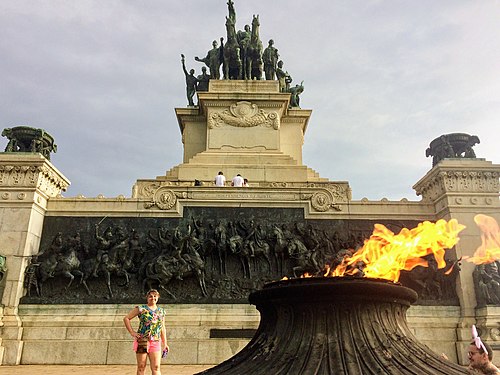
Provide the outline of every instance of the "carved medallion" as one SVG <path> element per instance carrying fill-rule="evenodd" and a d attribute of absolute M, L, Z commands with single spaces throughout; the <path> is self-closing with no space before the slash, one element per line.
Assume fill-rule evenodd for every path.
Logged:
<path fill-rule="evenodd" d="M 160 209 L 165 210 L 171 209 L 175 204 L 177 199 L 175 194 L 172 190 L 164 188 L 159 188 L 155 193 L 153 198 L 155 202 L 155 203 Z"/>
<path fill-rule="evenodd" d="M 237 127 L 249 127 L 262 126 L 271 127 L 277 130 L 280 126 L 280 120 L 277 112 L 273 112 L 267 113 L 263 110 L 258 108 L 258 106 L 249 102 L 242 101 L 232 105 L 231 105 L 229 109 L 222 112 L 213 113 L 210 117 L 208 123 L 209 128 L 220 127 L 218 126 L 227 125 Z"/>
<path fill-rule="evenodd" d="M 324 192 L 316 192 L 318 193 L 314 193 L 311 199 L 311 203 L 314 209 L 321 212 L 324 212 L 328 210 L 332 203 L 332 200 L 330 196 Z"/>

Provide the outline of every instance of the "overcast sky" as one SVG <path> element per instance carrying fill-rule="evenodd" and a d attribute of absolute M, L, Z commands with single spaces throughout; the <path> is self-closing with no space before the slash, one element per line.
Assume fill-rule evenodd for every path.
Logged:
<path fill-rule="evenodd" d="M 304 163 L 332 181 L 349 181 L 354 198 L 419 200 L 412 187 L 431 167 L 432 161 L 424 155 L 430 141 L 442 134 L 461 132 L 477 135 L 482 142 L 474 148 L 477 156 L 500 164 L 499 130 L 500 124 L 500 1 L 430 0 L 342 0 L 235 0 L 238 30 L 251 22 L 252 14 L 260 14 L 261 38 L 265 46 L 272 37 L 285 65 L 297 84 L 304 79 L 305 90 L 301 97 L 301 107 L 313 110 L 303 147 Z M 73 183 L 65 196 L 130 195 L 132 186 L 138 178 L 154 178 L 182 162 L 182 142 L 173 108 L 186 106 L 185 81 L 180 62 L 180 53 L 186 54 L 188 70 L 193 67 L 198 75 L 203 65 L 194 61 L 194 56 L 204 57 L 213 40 L 225 35 L 226 0 L 0 0 L 0 128 L 26 125 L 47 130 L 56 140 L 58 150 L 51 161 Z M 6 147 L 7 139 L 1 138 L 0 148 Z"/>

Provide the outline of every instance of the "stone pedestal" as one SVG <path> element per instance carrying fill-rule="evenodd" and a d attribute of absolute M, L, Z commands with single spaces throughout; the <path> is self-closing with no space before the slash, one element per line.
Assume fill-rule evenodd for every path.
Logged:
<path fill-rule="evenodd" d="M 30 257 L 38 252 L 44 217 L 48 199 L 57 196 L 69 186 L 69 182 L 46 158 L 39 154 L 23 153 L 0 153 L 0 243 L 2 243 L 2 255 L 6 256 L 6 272 L 1 299 L 3 309 L 0 315 L 0 335 L 2 339 L 0 351 L 0 363 L 7 364 L 19 364 L 22 351 L 22 325 L 18 315 L 18 309 L 19 301 L 24 292 L 23 284 L 25 267 Z"/>
<path fill-rule="evenodd" d="M 455 247 L 457 259 L 461 257 L 472 256 L 481 243 L 481 232 L 474 221 L 474 217 L 479 213 L 494 217 L 497 221 L 500 221 L 499 182 L 500 170 L 500 165 L 481 159 L 458 158 L 458 159 L 443 159 L 427 173 L 414 187 L 418 195 L 422 196 L 423 202 L 434 204 L 437 219 L 457 219 L 459 223 L 466 225 L 466 229 L 461 232 L 460 241 Z M 462 260 L 461 271 L 457 280 L 457 290 L 461 308 L 461 319 L 458 325 L 457 338 L 457 350 L 461 364 L 467 362 L 465 350 L 471 339 L 471 325 L 479 322 L 479 316 L 475 309 L 476 305 L 476 299 L 472 274 L 475 266 L 471 263 Z"/>
<path fill-rule="evenodd" d="M 221 170 L 229 180 L 237 174 L 249 179 L 251 186 L 265 187 L 282 183 L 315 183 L 328 181 L 313 170 L 302 164 L 302 148 L 307 127 L 312 111 L 298 108 L 289 109 L 290 93 L 280 93 L 278 81 L 247 81 L 211 80 L 208 92 L 198 92 L 199 107 L 177 108 L 176 113 L 184 147 L 183 163 L 167 171 L 166 175 L 157 177 L 157 183 L 184 183 L 192 185 L 195 180 L 201 181 L 206 185 L 213 185 L 214 178 Z M 138 188 L 151 181 L 139 180 L 137 184 Z"/>

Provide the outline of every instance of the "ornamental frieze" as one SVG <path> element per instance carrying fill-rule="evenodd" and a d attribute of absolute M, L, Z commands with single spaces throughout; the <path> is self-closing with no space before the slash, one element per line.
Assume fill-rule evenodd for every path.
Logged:
<path fill-rule="evenodd" d="M 235 127 L 251 127 L 262 126 L 271 127 L 276 130 L 280 128 L 280 119 L 277 112 L 271 112 L 267 113 L 263 110 L 258 108 L 258 106 L 249 102 L 242 101 L 230 106 L 229 110 L 225 110 L 221 112 L 216 112 L 211 114 L 208 121 L 208 126 L 210 129 L 224 125 L 227 125 Z"/>
<path fill-rule="evenodd" d="M 433 176 L 424 184 L 415 187 L 417 195 L 421 195 L 426 200 L 432 200 L 437 198 L 447 192 L 466 193 L 497 193 L 499 189 L 499 173 L 495 171 L 477 171 L 450 170 L 439 172 Z"/>
<path fill-rule="evenodd" d="M 232 188 L 222 189 L 210 187 L 206 188 L 186 189 L 181 186 L 166 186 L 159 183 L 151 183 L 140 186 L 137 198 L 149 198 L 149 202 L 144 203 L 144 207 L 149 209 L 154 207 L 163 210 L 168 210 L 173 209 L 179 199 L 187 199 L 201 201 L 230 201 L 291 202 L 309 201 L 313 211 L 324 212 L 332 210 L 337 211 L 342 211 L 342 204 L 348 203 L 349 199 L 349 188 L 340 184 L 332 184 L 325 187 L 318 186 L 314 187 L 287 188 L 283 187 L 279 189 L 272 188 L 268 189 L 246 189 Z"/>
<path fill-rule="evenodd" d="M 0 165 L 0 186 L 11 187 L 27 187 L 36 188 L 51 196 L 55 196 L 61 192 L 66 190 L 69 184 L 56 173 L 44 166 L 22 165 Z"/>

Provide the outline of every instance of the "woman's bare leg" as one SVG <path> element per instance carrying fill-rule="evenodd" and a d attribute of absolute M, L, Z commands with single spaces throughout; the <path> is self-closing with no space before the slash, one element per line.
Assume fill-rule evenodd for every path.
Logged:
<path fill-rule="evenodd" d="M 147 363 L 147 359 L 148 355 L 147 353 L 136 353 L 137 366 L 137 370 L 136 374 L 139 375 L 144 375 Z"/>
<path fill-rule="evenodd" d="M 155 352 L 149 353 L 150 366 L 152 373 L 152 375 L 161 375 L 160 364 L 161 366 L 161 357 L 162 351 L 157 351 L 159 352 Z"/>

